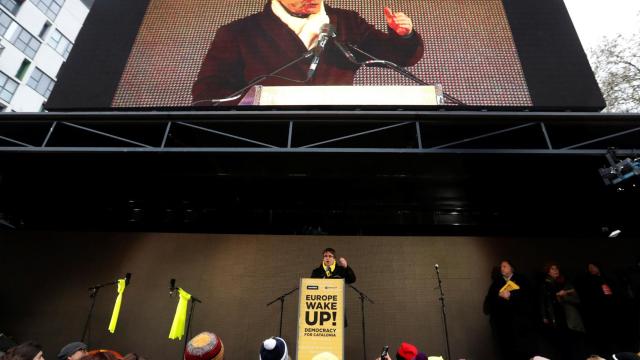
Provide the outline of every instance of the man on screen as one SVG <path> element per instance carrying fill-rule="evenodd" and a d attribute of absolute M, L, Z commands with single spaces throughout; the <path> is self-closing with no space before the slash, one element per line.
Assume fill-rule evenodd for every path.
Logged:
<path fill-rule="evenodd" d="M 344 278 L 346 283 L 349 284 L 356 282 L 356 277 L 353 269 L 349 267 L 345 258 L 341 257 L 336 262 L 335 250 L 331 248 L 328 248 L 323 251 L 323 260 L 321 265 L 312 271 L 311 278 Z"/>
<path fill-rule="evenodd" d="M 297 58 L 317 44 L 318 36 L 324 24 L 330 24 L 335 30 L 337 41 L 344 44 L 353 44 L 379 58 L 397 63 L 402 66 L 415 65 L 423 56 L 423 42 L 419 34 L 414 30 L 412 20 L 402 12 L 393 13 L 389 8 L 380 9 L 380 16 L 385 16 L 388 27 L 387 32 L 378 30 L 363 19 L 357 12 L 331 7 L 322 0 L 268 0 L 263 11 L 235 21 L 219 28 L 204 59 L 196 81 L 192 87 L 193 105 L 212 105 L 212 99 L 224 98 L 245 86 L 256 77 L 267 74 Z M 278 77 L 267 78 L 262 84 L 272 86 L 307 85 L 351 85 L 359 65 L 349 62 L 331 39 L 326 45 L 314 75 L 306 81 L 311 60 L 305 59 L 280 72 Z M 240 100 L 233 102 L 224 102 L 220 105 L 236 105 Z"/>

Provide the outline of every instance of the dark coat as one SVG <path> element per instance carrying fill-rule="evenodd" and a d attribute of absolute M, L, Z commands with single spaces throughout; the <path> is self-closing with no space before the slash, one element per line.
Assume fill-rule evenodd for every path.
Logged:
<path fill-rule="evenodd" d="M 528 359 L 533 355 L 531 334 L 533 329 L 533 306 L 531 290 L 529 283 L 526 278 L 516 273 L 512 276 L 511 280 L 521 288 L 511 292 L 510 300 L 506 300 L 499 296 L 499 290 L 507 283 L 502 276 L 496 277 L 492 283 L 485 298 L 484 308 L 486 313 L 490 316 L 491 325 L 500 353 L 500 359 L 505 360 L 513 360 Z"/>
<path fill-rule="evenodd" d="M 218 29 L 204 60 L 197 78 L 192 89 L 193 101 L 224 98 L 245 86 L 256 77 L 267 74 L 302 55 L 308 50 L 295 33 L 272 12 L 269 1 L 262 12 L 237 20 Z M 400 37 L 391 30 L 387 33 L 377 30 L 369 24 L 356 12 L 331 7 L 324 5 L 331 24 L 336 27 L 337 40 L 343 43 L 351 43 L 379 58 L 397 63 L 402 66 L 410 66 L 416 64 L 422 57 L 424 52 L 422 38 L 415 30 L 409 37 Z M 267 86 L 320 85 L 352 85 L 355 74 L 359 67 L 349 62 L 331 40 L 322 55 L 314 77 L 307 83 L 298 83 L 279 78 L 268 78 L 260 84 Z M 308 58 L 277 74 L 292 79 L 302 80 L 306 78 L 311 59 Z M 241 100 L 223 103 L 223 105 L 235 105 Z M 212 105 L 204 102 L 196 105 Z"/>
<path fill-rule="evenodd" d="M 325 270 L 323 266 L 319 266 L 312 271 L 311 278 L 345 278 L 345 283 L 350 284 L 356 282 L 356 277 L 354 272 L 351 267 L 347 266 L 346 268 L 336 265 L 334 271 L 330 277 L 327 276 Z"/>
<path fill-rule="evenodd" d="M 621 325 L 624 321 L 625 317 L 620 312 L 622 308 L 622 296 L 623 292 L 615 278 L 605 273 L 598 275 L 593 275 L 589 273 L 585 273 L 576 283 L 577 289 L 581 299 L 584 318 L 588 339 L 593 353 L 598 353 L 609 354 L 618 350 L 625 336 Z M 606 285 L 611 291 L 610 295 L 605 294 L 603 286 Z"/>
<path fill-rule="evenodd" d="M 581 332 L 585 331 L 583 323 L 578 306 L 580 303 L 580 299 L 574 287 L 569 282 L 558 282 L 547 276 L 544 281 L 540 289 L 539 298 L 540 316 L 549 321 L 551 326 L 555 326 Z M 561 290 L 574 291 L 560 300 L 555 294 Z"/>

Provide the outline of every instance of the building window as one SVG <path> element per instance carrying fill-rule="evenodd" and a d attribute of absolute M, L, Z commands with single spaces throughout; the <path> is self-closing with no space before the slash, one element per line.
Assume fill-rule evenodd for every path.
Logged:
<path fill-rule="evenodd" d="M 0 98 L 7 103 L 11 103 L 10 102 L 18 86 L 18 83 L 5 74 L 0 71 Z"/>
<path fill-rule="evenodd" d="M 56 17 L 60 11 L 65 0 L 31 0 L 36 6 L 39 9 L 50 19 L 53 21 Z"/>
<path fill-rule="evenodd" d="M 40 38 L 43 39 L 52 25 L 51 22 L 47 21 L 46 20 L 42 27 L 40 32 L 39 35 Z"/>
<path fill-rule="evenodd" d="M 0 0 L 0 4 L 3 6 L 13 14 L 16 15 L 20 7 L 20 4 L 24 1 L 8 0 Z"/>
<path fill-rule="evenodd" d="M 23 80 L 25 74 L 29 67 L 31 63 L 32 62 L 27 59 L 24 59 L 19 68 L 17 72 L 15 77 L 20 80 Z"/>
<path fill-rule="evenodd" d="M 30 58 L 34 58 L 36 53 L 38 50 L 41 43 L 33 36 L 27 31 L 23 28 L 18 29 L 12 37 L 11 42 L 13 44 Z"/>
<path fill-rule="evenodd" d="M 4 12 L 0 10 L 0 35 L 4 35 L 8 29 L 12 22 L 12 21 L 11 17 Z"/>
<path fill-rule="evenodd" d="M 51 35 L 47 43 L 59 54 L 66 60 L 69 54 L 73 44 L 61 33 L 56 29 Z"/>
<path fill-rule="evenodd" d="M 27 83 L 27 85 L 46 98 L 49 96 L 52 90 L 55 83 L 54 80 L 45 74 L 38 68 L 34 68 L 30 78 Z"/>

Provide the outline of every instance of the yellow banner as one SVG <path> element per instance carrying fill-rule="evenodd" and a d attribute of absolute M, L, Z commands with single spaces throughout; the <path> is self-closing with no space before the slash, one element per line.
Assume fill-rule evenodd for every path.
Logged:
<path fill-rule="evenodd" d="M 300 294 L 298 320 L 297 353 L 296 360 L 312 360 L 325 359 L 344 360 L 344 279 L 311 279 L 303 278 L 300 284 Z"/>
<path fill-rule="evenodd" d="M 183 288 L 178 288 L 179 300 L 173 322 L 170 330 L 169 339 L 177 339 L 181 340 L 184 335 L 185 331 L 185 325 L 187 314 L 187 310 L 188 303 L 191 299 L 191 295 L 187 292 L 182 289 Z"/>
<path fill-rule="evenodd" d="M 114 333 L 116 328 L 121 306 L 123 294 L 126 287 L 126 279 L 119 279 L 117 286 L 117 296 L 108 329 L 112 333 Z"/>

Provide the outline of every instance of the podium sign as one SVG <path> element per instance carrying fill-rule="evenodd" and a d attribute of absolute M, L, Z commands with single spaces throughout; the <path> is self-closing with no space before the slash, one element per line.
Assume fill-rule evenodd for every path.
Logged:
<path fill-rule="evenodd" d="M 337 360 L 344 360 L 344 279 L 320 279 L 302 278 L 300 285 L 300 295 L 298 317 L 297 360 L 313 360 L 316 355 L 327 352 L 333 354 Z"/>
<path fill-rule="evenodd" d="M 416 105 L 420 106 L 439 105 L 445 103 L 441 85 L 425 86 L 265 86 L 257 85 L 250 89 L 238 105 L 355 105 Z"/>

